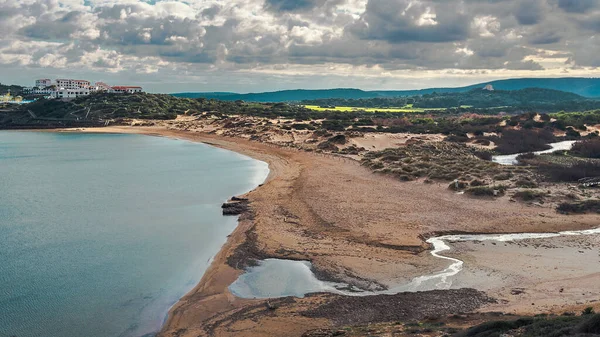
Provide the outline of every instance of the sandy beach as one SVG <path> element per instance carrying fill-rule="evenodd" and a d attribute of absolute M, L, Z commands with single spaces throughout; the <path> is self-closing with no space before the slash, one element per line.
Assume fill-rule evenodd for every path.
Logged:
<path fill-rule="evenodd" d="M 386 176 L 374 174 L 354 160 L 322 154 L 310 153 L 249 140 L 225 137 L 205 133 L 171 130 L 161 127 L 111 127 L 99 129 L 80 129 L 85 132 L 137 133 L 178 138 L 201 142 L 238 152 L 269 163 L 271 173 L 265 184 L 244 196 L 249 199 L 252 212 L 241 216 L 238 227 L 221 250 L 199 284 L 173 307 L 160 336 L 299 336 L 308 330 L 347 323 L 342 314 L 331 311 L 332 315 L 319 314 L 328 303 L 351 303 L 344 296 L 320 294 L 300 299 L 282 299 L 269 302 L 279 308 L 271 311 L 264 300 L 237 299 L 227 288 L 242 272 L 249 258 L 274 258 L 307 260 L 312 262 L 317 274 L 330 280 L 341 281 L 367 289 L 381 289 L 406 282 L 414 277 L 444 269 L 446 263 L 432 257 L 424 238 L 440 233 L 461 232 L 482 233 L 550 232 L 596 228 L 599 224 L 597 215 L 564 216 L 549 208 L 540 208 L 506 200 L 476 199 L 449 191 L 446 184 L 425 184 L 421 182 L 401 182 Z M 440 314 L 476 310 L 499 310 L 506 308 L 515 313 L 530 313 L 536 310 L 557 310 L 578 304 L 576 292 L 568 299 L 550 296 L 550 291 L 527 292 L 527 296 L 510 296 L 511 286 L 520 282 L 514 271 L 522 269 L 521 263 L 506 263 L 507 251 L 474 251 L 473 243 L 458 244 L 457 252 L 469 267 L 457 284 L 486 291 L 489 296 L 501 299 L 494 304 L 487 303 L 480 293 L 467 290 L 443 293 L 419 294 L 419 301 L 437 303 L 443 297 L 473 299 L 469 304 L 456 301 L 456 307 L 430 306 Z M 599 277 L 589 269 L 580 268 L 578 279 L 556 267 L 543 270 L 546 280 L 563 278 L 562 287 L 566 289 L 583 278 L 592 279 Z M 485 287 L 475 281 L 487 275 L 481 271 L 494 265 L 501 265 Z M 378 312 L 371 311 L 372 322 L 388 319 L 382 312 L 393 308 L 384 304 Z M 404 295 L 383 298 L 376 301 L 396 305 Z M 366 297 L 353 305 L 363 311 L 372 301 Z M 545 304 L 532 310 L 532 302 Z M 537 279 L 533 279 L 526 286 L 533 287 Z"/>

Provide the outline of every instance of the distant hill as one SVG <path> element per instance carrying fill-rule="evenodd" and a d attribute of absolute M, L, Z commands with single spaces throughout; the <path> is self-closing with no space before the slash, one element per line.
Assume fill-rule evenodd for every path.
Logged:
<path fill-rule="evenodd" d="M 382 91 L 365 91 L 358 89 L 334 89 L 312 90 L 290 90 L 271 92 L 242 94 L 232 93 L 178 93 L 173 95 L 179 97 L 217 99 L 231 101 L 241 100 L 259 102 L 286 102 L 335 98 L 346 99 L 358 99 L 413 96 L 435 93 L 459 93 L 481 88 L 490 83 L 496 90 L 518 90 L 530 88 L 538 88 L 564 91 L 587 97 L 600 97 L 600 78 L 524 78 L 522 79 L 510 79 L 487 82 L 463 87 L 451 88 L 430 88 L 418 90 Z"/>
<path fill-rule="evenodd" d="M 11 93 L 15 95 L 19 94 L 22 92 L 23 88 L 22 86 L 14 85 L 9 85 L 0 83 L 0 95 L 4 95 L 5 94 L 10 90 Z"/>
<path fill-rule="evenodd" d="M 495 110 L 508 112 L 513 111 L 539 111 L 550 112 L 563 110 L 568 111 L 584 111 L 600 108 L 600 100 L 585 97 L 572 93 L 550 89 L 536 88 L 529 88 L 517 90 L 498 90 L 490 91 L 477 88 L 469 91 L 444 93 L 434 92 L 421 95 L 405 97 L 382 97 L 363 99 L 347 99 L 333 98 L 302 101 L 301 104 L 334 107 L 379 108 L 390 108 L 410 105 L 414 108 L 426 109 L 454 109 L 461 108 Z"/>
<path fill-rule="evenodd" d="M 598 107 L 600 102 L 573 93 L 551 89 L 535 88 L 528 88 L 517 90 L 497 90 L 491 91 L 476 89 L 471 90 L 467 92 L 451 93 L 438 93 L 426 94 L 416 98 L 413 106 L 423 108 L 447 108 L 463 106 L 470 106 L 474 108 L 515 107 L 531 107 L 554 106 L 559 107 L 563 104 L 572 105 L 579 104 L 577 105 L 585 104 L 591 107 Z"/>
<path fill-rule="evenodd" d="M 180 93 L 172 94 L 172 96 L 183 98 L 198 98 L 202 97 L 210 99 L 214 98 L 217 99 L 224 97 L 230 96 L 239 95 L 239 94 L 231 92 L 218 92 L 196 93 L 190 92 L 188 93 Z"/>
<path fill-rule="evenodd" d="M 573 93 L 582 96 L 590 98 L 600 98 L 600 78 L 550 78 L 546 79 L 534 78 L 523 78 L 521 79 L 511 79 L 494 81 L 475 85 L 463 88 L 468 90 L 470 89 L 482 87 L 487 84 L 491 84 L 496 90 L 517 90 L 529 88 L 537 88 L 550 89 Z"/>
<path fill-rule="evenodd" d="M 336 89 L 314 90 L 300 90 L 288 90 L 272 92 L 259 93 L 239 94 L 233 93 L 228 95 L 224 93 L 177 93 L 172 95 L 177 97 L 198 98 L 217 99 L 231 101 L 242 100 L 256 102 L 278 102 L 297 101 L 318 99 L 339 98 L 370 98 L 377 97 L 380 95 L 358 89 Z"/>

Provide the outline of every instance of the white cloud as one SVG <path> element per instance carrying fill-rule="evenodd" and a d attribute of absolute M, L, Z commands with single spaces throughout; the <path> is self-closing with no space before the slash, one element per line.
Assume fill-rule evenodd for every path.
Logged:
<path fill-rule="evenodd" d="M 169 74 L 183 82 L 200 74 L 209 74 L 212 79 L 219 72 L 227 73 L 229 77 L 257 75 L 266 76 L 360 76 L 368 77 L 381 76 L 389 81 L 420 73 L 425 79 L 432 74 L 448 73 L 477 80 L 487 74 L 506 73 L 534 71 L 538 76 L 582 69 L 593 73 L 600 63 L 595 34 L 599 31 L 596 18 L 599 10 L 594 1 L 579 2 L 556 0 L 525 1 L 521 0 L 486 1 L 466 0 L 193 0 L 181 1 L 101 0 L 0 0 L 0 68 L 17 67 L 47 72 L 83 67 L 89 72 L 101 74 L 107 72 L 124 77 Z"/>

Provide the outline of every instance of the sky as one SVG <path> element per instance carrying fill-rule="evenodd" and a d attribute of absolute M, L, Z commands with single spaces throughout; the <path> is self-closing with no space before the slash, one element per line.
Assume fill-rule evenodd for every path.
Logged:
<path fill-rule="evenodd" d="M 459 86 L 504 78 L 527 77 L 600 77 L 600 0 L 197 0 L 175 1 L 145 0 L 0 0 L 0 83 L 32 85 L 37 78 L 74 78 L 106 82 L 113 85 L 141 85 L 149 92 L 217 91 L 238 92 L 256 92 L 288 89 L 357 88 L 372 90 Z"/>

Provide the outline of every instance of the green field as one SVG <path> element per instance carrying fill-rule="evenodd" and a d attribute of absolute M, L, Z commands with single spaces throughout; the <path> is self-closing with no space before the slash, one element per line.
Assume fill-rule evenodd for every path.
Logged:
<path fill-rule="evenodd" d="M 445 111 L 447 108 L 429 108 L 425 109 L 421 108 L 415 108 L 410 104 L 403 107 L 379 108 L 350 107 L 337 106 L 334 108 L 324 108 L 319 106 L 311 105 L 306 105 L 303 107 L 316 111 L 334 111 L 349 112 L 356 111 L 375 112 L 408 113 L 421 113 L 427 111 Z M 466 106 L 463 108 L 467 108 Z"/>

